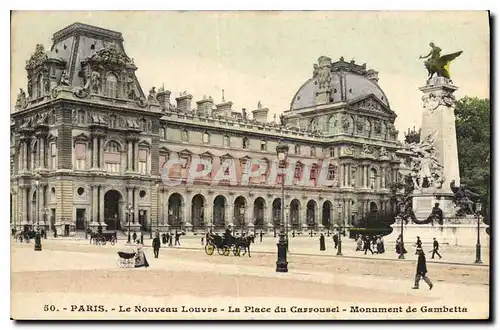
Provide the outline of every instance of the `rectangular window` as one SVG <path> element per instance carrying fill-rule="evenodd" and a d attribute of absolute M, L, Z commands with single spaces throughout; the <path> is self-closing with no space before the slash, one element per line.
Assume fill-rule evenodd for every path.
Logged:
<path fill-rule="evenodd" d="M 186 169 L 189 165 L 189 157 L 185 156 L 183 157 L 181 157 L 181 161 L 182 165 L 181 164 L 182 169 Z"/>
<path fill-rule="evenodd" d="M 316 168 L 314 167 L 312 167 L 310 173 L 310 178 L 312 179 L 316 179 Z"/>
<path fill-rule="evenodd" d="M 139 161 L 139 172 L 142 174 L 147 174 L 147 162 L 145 161 Z"/>
<path fill-rule="evenodd" d="M 335 157 L 335 149 L 334 147 L 330 147 L 329 151 L 330 155 L 330 157 Z"/>
<path fill-rule="evenodd" d="M 118 163 L 106 163 L 106 165 L 105 167 L 107 172 L 114 173 L 120 173 L 120 164 Z"/>
<path fill-rule="evenodd" d="M 331 168 L 328 171 L 328 180 L 334 180 L 335 176 L 335 169 Z"/>
<path fill-rule="evenodd" d="M 266 151 L 267 149 L 267 145 L 266 141 L 261 141 L 261 151 Z"/>
<path fill-rule="evenodd" d="M 277 184 L 282 184 L 283 180 L 283 174 L 277 174 Z"/>
<path fill-rule="evenodd" d="M 55 143 L 51 143 L 50 148 L 50 157 L 51 155 L 50 168 L 52 169 L 56 169 L 57 165 L 56 160 L 57 151 L 56 149 L 56 145 Z"/>
<path fill-rule="evenodd" d="M 299 165 L 298 164 L 295 168 L 294 174 L 294 178 L 296 179 L 300 179 L 302 175 L 302 167 Z"/>
<path fill-rule="evenodd" d="M 75 168 L 78 170 L 83 170 L 85 169 L 86 155 L 86 145 L 82 143 L 77 143 L 75 146 Z"/>

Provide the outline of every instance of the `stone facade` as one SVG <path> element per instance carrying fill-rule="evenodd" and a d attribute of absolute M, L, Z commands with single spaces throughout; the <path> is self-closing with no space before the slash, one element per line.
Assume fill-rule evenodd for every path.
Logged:
<path fill-rule="evenodd" d="M 11 223 L 18 229 L 39 223 L 66 235 L 105 223 L 108 230 L 125 229 L 129 224 L 138 230 L 178 228 L 197 231 L 208 227 L 223 230 L 229 223 L 238 229 L 271 230 L 279 225 L 281 193 L 279 179 L 272 181 L 266 167 L 277 158 L 276 147 L 281 140 L 289 145 L 289 160 L 297 163 L 285 189 L 285 212 L 289 228 L 295 230 L 316 230 L 341 222 L 349 224 L 357 217 L 363 217 L 370 209 L 393 210 L 390 186 L 399 179 L 399 147 L 394 122 L 396 117 L 378 83 L 378 73 L 354 62 L 333 62 L 323 55 L 314 68 L 313 75 L 294 96 L 290 109 L 282 114 L 283 125 L 267 120 L 268 110 L 259 102 L 251 119 L 246 110 L 234 111 L 231 103 L 223 98 L 219 104 L 210 97 L 204 97 L 192 108 L 192 94 L 182 92 L 172 104 L 170 90 L 152 88 L 146 97 L 135 75 L 137 68 L 125 52 L 121 33 L 76 23 L 54 34 L 51 52 L 46 52 L 40 44 L 27 62 L 28 94 L 21 91 L 11 122 Z M 189 163 L 196 155 L 212 163 L 212 172 L 186 184 L 187 166 L 173 168 L 174 177 L 184 178 L 183 184 L 172 186 L 161 181 L 164 162 L 174 158 L 184 159 Z M 210 185 L 214 175 L 228 159 L 236 164 L 237 184 Z M 255 161 L 264 169 L 262 175 L 251 178 L 248 184 L 241 184 L 242 168 L 249 162 Z M 330 163 L 327 176 L 335 182 L 328 186 L 318 184 L 321 169 L 316 164 L 328 159 Z"/>

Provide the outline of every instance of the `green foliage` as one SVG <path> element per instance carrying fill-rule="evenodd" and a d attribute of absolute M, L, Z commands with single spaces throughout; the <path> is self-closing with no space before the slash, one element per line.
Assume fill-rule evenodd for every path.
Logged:
<path fill-rule="evenodd" d="M 457 143 L 461 182 L 467 185 L 475 192 L 480 194 L 485 215 L 485 222 L 489 222 L 490 180 L 490 158 L 491 153 L 490 146 L 491 142 L 490 121 L 490 103 L 488 99 L 480 99 L 476 97 L 465 97 L 457 102 L 455 111 L 456 119 L 456 127 Z"/>

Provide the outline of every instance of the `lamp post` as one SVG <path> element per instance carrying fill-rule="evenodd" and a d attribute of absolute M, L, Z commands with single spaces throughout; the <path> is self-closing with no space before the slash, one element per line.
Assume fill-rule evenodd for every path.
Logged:
<path fill-rule="evenodd" d="M 337 208 L 339 216 L 339 233 L 338 238 L 339 236 L 338 246 L 337 256 L 342 256 L 342 232 L 343 222 L 342 209 L 343 211 L 342 203 L 339 203 Z"/>
<path fill-rule="evenodd" d="M 159 206 L 160 202 L 159 204 L 160 199 L 159 188 L 160 183 L 158 182 L 156 183 L 157 195 L 157 211 L 156 228 L 156 232 L 158 232 L 159 222 L 159 214 L 160 216 L 159 209 L 160 209 Z"/>
<path fill-rule="evenodd" d="M 482 208 L 482 204 L 480 203 L 476 203 L 477 224 L 477 234 L 476 253 L 476 258 L 475 263 L 478 264 L 482 264 L 481 257 L 481 253 L 480 234 L 480 213 Z"/>
<path fill-rule="evenodd" d="M 128 223 L 128 238 L 127 243 L 130 244 L 131 242 L 130 224 L 131 218 L 133 212 L 133 208 L 130 202 L 129 202 L 127 206 L 126 212 Z"/>
<path fill-rule="evenodd" d="M 285 179 L 284 177 L 286 165 L 286 161 L 288 153 L 289 148 L 287 144 L 280 142 L 276 149 L 278 159 L 279 163 L 279 167 L 282 169 L 281 174 L 281 227 L 279 235 L 279 241 L 277 244 L 277 253 L 276 272 L 288 272 L 287 251 L 285 237 L 285 230 L 284 226 L 285 219 L 284 208 L 285 204 L 284 183 Z"/>
<path fill-rule="evenodd" d="M 36 212 L 37 224 L 34 249 L 36 251 L 42 251 L 42 247 L 40 234 L 39 221 L 39 196 L 40 178 L 41 178 L 39 173 L 36 173 L 35 176 L 36 197 Z"/>
<path fill-rule="evenodd" d="M 402 202 L 399 206 L 401 226 L 400 229 L 401 229 L 400 236 L 400 254 L 398 258 L 399 259 L 405 259 L 404 250 L 404 244 L 403 233 L 404 227 L 403 222 L 404 224 L 403 217 L 400 215 L 404 212 L 405 206 Z"/>

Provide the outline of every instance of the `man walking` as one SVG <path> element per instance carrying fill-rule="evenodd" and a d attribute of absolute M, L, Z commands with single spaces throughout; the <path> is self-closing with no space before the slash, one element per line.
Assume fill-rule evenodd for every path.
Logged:
<path fill-rule="evenodd" d="M 431 281 L 426 275 L 427 274 L 426 261 L 425 254 L 422 248 L 417 248 L 418 259 L 415 279 L 415 283 L 414 287 L 411 288 L 414 289 L 419 289 L 419 284 L 421 277 L 429 286 L 429 290 L 431 290 L 433 286 L 432 282 Z"/>
<path fill-rule="evenodd" d="M 260 233 L 260 242 L 262 242 L 263 234 L 262 230 Z"/>
<path fill-rule="evenodd" d="M 337 249 L 339 240 L 338 234 L 336 233 L 334 233 L 333 238 L 332 236 L 334 244 L 334 248 Z"/>
<path fill-rule="evenodd" d="M 439 247 L 439 244 L 437 240 L 435 239 L 437 238 L 433 238 L 433 247 L 431 259 L 434 259 L 434 255 L 436 254 L 438 255 L 441 260 L 442 258 L 442 257 L 438 251 Z"/>
<path fill-rule="evenodd" d="M 364 241 L 364 251 L 366 256 L 368 249 L 372 254 L 373 255 L 374 253 L 371 247 L 371 245 L 370 238 L 366 234 Z"/>
<path fill-rule="evenodd" d="M 177 232 L 175 234 L 175 239 L 174 246 L 181 245 L 180 243 L 180 239 L 179 241 L 181 234 Z"/>
<path fill-rule="evenodd" d="M 156 233 L 155 238 L 154 238 L 152 243 L 154 252 L 154 258 L 158 258 L 160 248 L 161 244 L 159 235 L 160 234 Z"/>
<path fill-rule="evenodd" d="M 422 249 L 422 241 L 421 241 L 419 236 L 417 236 L 416 247 L 417 250 L 420 249 Z M 415 253 L 416 256 L 418 253 L 418 251 L 417 251 Z"/>

